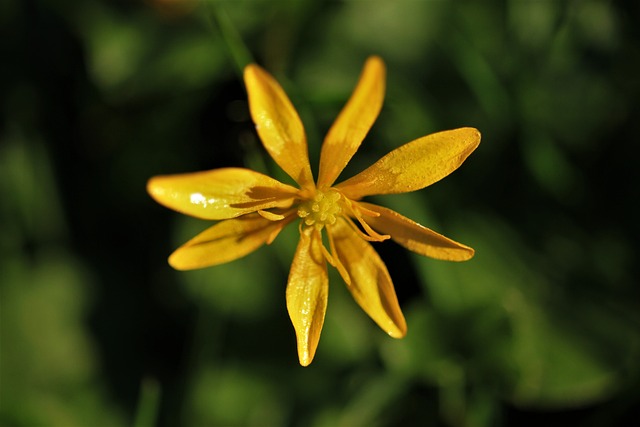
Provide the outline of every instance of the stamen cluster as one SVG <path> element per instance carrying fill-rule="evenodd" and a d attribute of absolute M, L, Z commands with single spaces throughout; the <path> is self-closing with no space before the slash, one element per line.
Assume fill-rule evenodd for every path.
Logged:
<path fill-rule="evenodd" d="M 330 191 L 324 192 L 320 191 L 316 191 L 315 195 L 310 199 L 305 201 L 300 204 L 297 213 L 300 218 L 302 218 L 306 226 L 314 226 L 320 231 L 326 224 L 333 225 L 336 221 L 338 216 L 343 212 L 339 202 L 342 196 L 336 191 Z"/>

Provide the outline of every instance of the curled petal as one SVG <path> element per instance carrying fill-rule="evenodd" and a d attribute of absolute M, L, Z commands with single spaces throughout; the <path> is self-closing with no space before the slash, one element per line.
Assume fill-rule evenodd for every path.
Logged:
<path fill-rule="evenodd" d="M 217 220 L 231 218 L 260 210 L 275 208 L 285 208 L 291 206 L 298 189 L 284 184 L 268 176 L 247 169 L 237 168 L 224 168 L 209 171 L 184 174 L 159 176 L 150 179 L 147 186 L 148 193 L 159 203 L 173 210 L 202 219 Z"/>
<path fill-rule="evenodd" d="M 169 265 L 178 270 L 188 270 L 202 268 L 229 262 L 242 257 L 254 251 L 266 243 L 270 243 L 278 232 L 295 218 L 295 215 L 291 215 L 284 220 L 276 222 L 264 218 L 256 214 L 250 214 L 239 218 L 222 221 L 204 231 L 176 250 L 169 258 Z"/>
<path fill-rule="evenodd" d="M 408 249 L 421 255 L 427 256 L 432 258 L 451 261 L 465 261 L 473 257 L 474 253 L 474 249 L 454 241 L 429 229 L 403 216 L 392 210 L 379 206 L 363 202 L 357 203 L 368 209 L 381 215 L 374 217 L 368 217 L 366 219 L 370 226 L 381 233 L 390 235 L 393 240 Z"/>
<path fill-rule="evenodd" d="M 351 97 L 329 131 L 322 146 L 320 161 L 318 183 L 319 187 L 330 187 L 334 182 L 357 150 L 379 114 L 383 102 L 385 89 L 385 67 L 383 61 L 378 57 L 374 56 L 369 58 L 366 62 L 358 83 Z"/>
<path fill-rule="evenodd" d="M 480 132 L 473 128 L 462 128 L 440 132 L 423 137 L 406 144 L 390 152 L 364 171 L 341 183 L 336 186 L 343 194 L 352 199 L 359 199 L 367 195 L 401 193 L 418 190 L 434 183 L 448 175 L 459 167 L 469 155 L 480 143 Z"/>
<path fill-rule="evenodd" d="M 402 338 L 406 333 L 407 328 L 405 320 L 400 308 L 391 278 L 385 265 L 371 245 L 360 237 L 347 223 L 343 218 L 327 228 L 333 238 L 335 247 L 338 257 L 346 269 L 350 278 L 350 282 L 347 286 L 356 301 L 367 314 L 386 332 L 394 338 Z"/>
<path fill-rule="evenodd" d="M 287 308 L 296 333 L 299 359 L 301 365 L 306 366 L 310 364 L 316 352 L 325 316 L 328 298 L 328 276 L 326 263 L 322 248 L 322 240 L 320 234 L 315 228 L 309 227 L 301 231 L 301 238 L 296 250 L 290 271 L 286 293 Z"/>
<path fill-rule="evenodd" d="M 244 78 L 248 93 L 250 112 L 263 145 L 277 164 L 303 188 L 313 187 L 313 179 L 308 157 L 308 149 L 304 127 L 295 109 L 283 89 L 270 74 L 255 64 L 251 64 L 244 69 Z"/>

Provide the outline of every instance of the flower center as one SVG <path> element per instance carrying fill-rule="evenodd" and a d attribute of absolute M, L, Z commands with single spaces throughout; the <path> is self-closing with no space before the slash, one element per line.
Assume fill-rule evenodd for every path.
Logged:
<path fill-rule="evenodd" d="M 338 215 L 342 214 L 342 209 L 339 203 L 341 196 L 337 191 L 330 190 L 326 192 L 317 191 L 312 199 L 306 200 L 300 204 L 297 213 L 307 226 L 314 226 L 320 230 L 327 224 L 331 225 L 335 223 Z"/>

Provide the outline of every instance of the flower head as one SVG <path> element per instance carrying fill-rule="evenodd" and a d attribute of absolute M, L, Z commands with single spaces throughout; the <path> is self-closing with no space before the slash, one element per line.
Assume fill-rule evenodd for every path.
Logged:
<path fill-rule="evenodd" d="M 297 183 L 298 187 L 290 186 L 263 174 L 243 168 L 225 168 L 202 172 L 155 177 L 149 180 L 148 192 L 160 204 L 188 215 L 209 220 L 221 220 L 176 250 L 169 258 L 169 264 L 179 270 L 202 268 L 235 260 L 273 241 L 283 228 L 294 221 L 298 223 L 300 237 L 290 270 L 286 292 L 287 308 L 296 333 L 300 364 L 309 365 L 315 354 L 324 320 L 328 297 L 328 263 L 337 269 L 357 303 L 390 336 L 401 339 L 406 333 L 407 327 L 386 267 L 369 242 L 380 242 L 390 238 L 410 250 L 422 255 L 449 261 L 465 261 L 474 255 L 473 249 L 434 232 L 387 208 L 362 201 L 364 196 L 407 192 L 423 189 L 456 170 L 480 142 L 480 133 L 474 128 L 462 128 L 424 136 L 395 149 L 355 176 L 335 185 L 336 180 L 357 150 L 380 112 L 385 91 L 385 65 L 379 57 L 372 57 L 367 60 L 354 92 L 329 131 L 322 145 L 318 178 L 315 182 L 310 167 L 305 131 L 299 116 L 284 91 L 271 75 L 254 63 L 246 67 L 244 73 L 251 115 L 262 143 L 275 162 Z"/>

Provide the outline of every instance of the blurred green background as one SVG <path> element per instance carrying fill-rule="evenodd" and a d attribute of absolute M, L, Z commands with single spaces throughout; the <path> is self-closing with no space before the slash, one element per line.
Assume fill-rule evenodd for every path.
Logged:
<path fill-rule="evenodd" d="M 638 420 L 640 400 L 640 297 L 637 249 L 639 229 L 637 146 L 640 133 L 640 2 L 585 1 L 455 1 L 436 0 L 266 1 L 91 0 L 8 0 L 0 3 L 0 223 L 0 426 L 480 426 L 539 425 L 627 426 Z M 256 140 L 239 71 L 244 61 L 255 60 L 277 76 L 300 112 L 309 135 L 312 164 L 316 166 L 322 137 L 352 91 L 366 56 L 382 55 L 388 66 L 387 95 L 382 113 L 347 172 L 359 171 L 395 147 L 427 133 L 464 126 L 480 128 L 484 140 L 459 171 L 431 187 L 413 194 L 381 197 L 377 201 L 476 249 L 476 258 L 464 264 L 419 258 L 390 242 L 375 245 L 391 272 L 410 330 L 404 341 L 388 338 L 353 302 L 336 273 L 331 275 L 329 308 L 317 356 L 309 368 L 300 368 L 283 295 L 296 240 L 296 226 L 281 235 L 273 245 L 227 265 L 191 272 L 174 272 L 165 261 L 173 249 L 211 224 L 174 213 L 154 203 L 144 190 L 148 177 L 238 165 L 282 176 Z"/>

